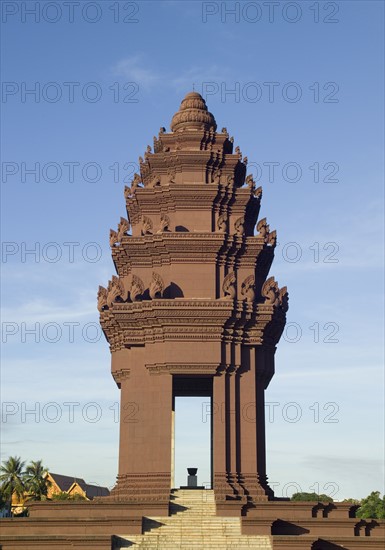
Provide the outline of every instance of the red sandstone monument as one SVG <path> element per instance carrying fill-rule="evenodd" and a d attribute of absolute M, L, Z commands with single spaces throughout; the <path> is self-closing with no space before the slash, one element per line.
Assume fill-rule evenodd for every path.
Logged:
<path fill-rule="evenodd" d="M 43 502 L 30 505 L 30 518 L 2 520 L 0 541 L 2 550 L 44 548 L 157 548 L 164 549 L 221 548 L 290 549 L 323 550 L 384 548 L 384 521 L 355 519 L 353 504 L 290 501 L 276 498 L 269 486 L 266 471 L 264 393 L 274 373 L 274 354 L 285 325 L 289 294 L 269 273 L 273 260 L 277 235 L 259 215 L 262 191 L 247 173 L 247 161 L 224 127 L 219 133 L 215 119 L 198 93 L 192 92 L 183 99 L 179 111 L 172 117 L 170 133 L 163 128 L 140 160 L 140 172 L 124 191 L 128 215 L 109 233 L 112 256 L 117 273 L 97 294 L 101 326 L 110 345 L 113 377 L 122 392 L 118 481 L 110 496 L 89 502 Z M 175 489 L 173 452 L 175 400 L 176 396 L 208 396 L 212 403 L 212 489 Z M 244 410 L 252 404 L 254 412 Z M 135 422 L 125 421 L 131 414 Z"/>

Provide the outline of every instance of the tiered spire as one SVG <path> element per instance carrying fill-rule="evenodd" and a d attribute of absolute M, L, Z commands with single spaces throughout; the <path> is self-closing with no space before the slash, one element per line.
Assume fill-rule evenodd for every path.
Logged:
<path fill-rule="evenodd" d="M 138 402 L 138 394 L 127 397 L 139 387 L 144 408 L 149 406 L 145 392 L 156 391 L 160 383 L 169 384 L 167 377 L 157 381 L 152 374 L 213 377 L 220 393 L 225 373 L 226 383 L 233 384 L 236 376 L 246 389 L 239 399 L 265 388 L 274 372 L 274 350 L 284 328 L 288 302 L 287 287 L 280 289 L 273 277 L 268 278 L 276 243 L 276 231 L 271 231 L 265 218 L 258 220 L 262 191 L 247 172 L 247 161 L 224 127 L 218 133 L 215 118 L 208 110 L 204 100 L 197 92 L 190 92 L 183 100 L 171 123 L 171 133 L 162 128 L 139 161 L 141 174 L 136 173 L 130 186 L 125 188 L 127 219 L 121 218 L 117 229 L 110 232 L 112 255 L 117 272 L 105 288 L 99 287 L 98 300 L 102 327 L 111 347 L 113 376 L 129 401 Z M 217 500 L 223 502 L 237 494 L 241 503 L 267 498 L 272 493 L 266 484 L 263 444 L 258 447 L 258 459 L 243 453 L 241 462 L 235 460 L 239 439 L 228 443 L 232 450 L 230 463 L 215 466 L 214 479 Z M 170 484 L 170 465 L 166 459 L 155 467 L 151 457 L 143 465 L 135 462 L 121 442 L 122 458 L 117 490 L 127 498 L 143 500 L 150 484 L 152 492 L 166 503 Z M 156 456 L 155 443 L 138 438 L 140 433 L 128 425 L 121 428 L 139 454 Z M 218 424 L 214 440 L 220 442 L 223 428 L 235 434 L 237 427 Z M 143 429 L 154 429 L 153 419 L 144 421 Z M 167 431 L 170 427 L 162 424 L 158 429 Z M 133 483 L 137 488 L 136 494 L 130 492 Z M 246 423 L 242 428 L 245 434 L 250 428 Z M 159 408 L 160 418 L 167 413 Z"/>

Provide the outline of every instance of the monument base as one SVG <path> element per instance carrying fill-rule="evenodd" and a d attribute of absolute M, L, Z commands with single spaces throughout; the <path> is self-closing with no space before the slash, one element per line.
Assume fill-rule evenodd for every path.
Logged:
<path fill-rule="evenodd" d="M 37 502 L 29 505 L 30 516 L 26 518 L 0 518 L 0 546 L 2 550 L 35 550 L 39 548 L 66 550 L 80 549 L 85 550 L 114 550 L 120 547 L 120 541 L 129 537 L 150 537 L 177 512 L 181 518 L 191 505 L 176 506 L 180 497 L 196 505 L 209 507 L 202 517 L 209 515 L 232 517 L 240 523 L 242 541 L 244 535 L 267 537 L 273 550 L 299 549 L 308 550 L 373 550 L 385 548 L 385 520 L 354 518 L 356 506 L 346 503 L 272 501 L 258 503 L 252 508 L 242 510 L 230 507 L 232 514 L 227 510 L 223 514 L 215 499 L 215 494 L 213 490 L 200 489 L 202 498 L 198 498 L 199 489 L 172 490 L 172 498 L 166 510 L 153 503 L 134 503 L 117 502 L 108 498 L 81 502 Z"/>

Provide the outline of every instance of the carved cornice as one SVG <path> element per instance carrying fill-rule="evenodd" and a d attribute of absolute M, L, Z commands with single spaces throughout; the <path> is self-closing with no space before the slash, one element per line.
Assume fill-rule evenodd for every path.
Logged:
<path fill-rule="evenodd" d="M 194 364 L 194 363 L 179 364 L 167 363 L 157 363 L 155 364 L 146 364 L 146 367 L 151 375 L 164 374 L 180 374 L 184 375 L 193 374 L 208 375 L 212 375 L 216 374 L 218 367 L 219 367 L 217 363 L 209 363 L 205 364 L 199 363 Z"/>
<path fill-rule="evenodd" d="M 115 303 L 112 309 L 101 312 L 100 320 L 104 331 L 113 351 L 128 345 L 144 345 L 157 342 L 188 341 L 197 341 L 230 342 L 246 345 L 276 344 L 283 330 L 286 318 L 284 310 L 280 304 L 276 305 L 259 303 L 257 304 L 239 300 L 231 301 L 223 299 L 220 300 L 153 300 L 131 303 Z"/>

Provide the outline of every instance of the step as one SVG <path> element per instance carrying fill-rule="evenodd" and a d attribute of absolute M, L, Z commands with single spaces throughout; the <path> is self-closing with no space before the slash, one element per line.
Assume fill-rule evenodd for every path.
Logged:
<path fill-rule="evenodd" d="M 222 517 L 216 516 L 216 509 L 214 491 L 210 490 L 172 490 L 170 505 L 170 516 L 152 516 L 144 519 L 143 525 L 144 531 L 143 535 L 125 536 L 118 537 L 125 540 L 121 548 L 131 547 L 143 550 L 219 550 L 229 549 L 240 550 L 246 549 L 263 550 L 272 550 L 271 536 L 261 536 L 241 535 L 241 517 Z"/>

